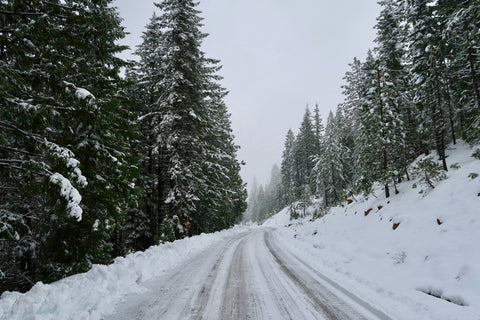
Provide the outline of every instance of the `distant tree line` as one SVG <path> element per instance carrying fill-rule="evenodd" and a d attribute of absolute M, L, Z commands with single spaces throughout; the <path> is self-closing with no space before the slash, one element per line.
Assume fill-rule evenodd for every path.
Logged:
<path fill-rule="evenodd" d="M 235 159 L 238 148 L 234 143 L 229 116 L 224 101 L 226 90 L 219 85 L 219 61 L 210 59 L 199 49 L 205 35 L 200 32 L 201 20 L 194 1 L 165 0 L 156 5 L 160 14 L 153 16 L 143 35 L 143 42 L 137 49 L 138 63 L 127 63 L 116 55 L 127 48 L 117 44 L 125 34 L 117 9 L 111 7 L 112 0 L 93 1 L 89 0 L 6 0 L 0 2 L 0 292 L 7 290 L 27 290 L 37 281 L 50 282 L 68 275 L 88 270 L 93 263 L 110 263 L 114 257 L 155 244 L 228 227 L 239 221 L 246 208 L 246 189 L 239 175 L 240 163 Z M 119 76 L 122 68 L 126 69 L 126 77 Z"/>
<path fill-rule="evenodd" d="M 261 184 L 259 185 L 255 178 L 250 188 L 248 195 L 248 205 L 247 210 L 244 215 L 244 221 L 262 221 L 283 208 L 284 204 L 282 191 L 282 179 L 280 170 L 278 166 L 274 165 L 271 171 L 271 177 L 269 182 L 265 186 Z"/>
<path fill-rule="evenodd" d="M 343 89 L 344 100 L 338 107 L 335 113 L 330 112 L 324 128 L 316 105 L 313 116 L 307 108 L 297 136 L 290 129 L 286 136 L 281 168 L 281 207 L 313 195 L 323 198 L 324 206 L 329 207 L 352 195 L 371 192 L 374 182 L 379 182 L 384 186 L 385 198 L 397 191 L 397 184 L 411 176 L 406 166 L 422 153 L 428 155 L 431 150 L 436 150 L 438 160 L 427 161 L 421 165 L 446 172 L 448 168 L 445 152 L 447 145 L 461 139 L 468 142 L 479 142 L 480 136 L 480 2 L 472 0 L 439 0 L 435 1 L 415 0 L 381 0 L 382 9 L 375 28 L 377 32 L 375 48 L 368 52 L 366 59 L 362 62 L 355 58 L 344 78 L 345 82 Z"/>

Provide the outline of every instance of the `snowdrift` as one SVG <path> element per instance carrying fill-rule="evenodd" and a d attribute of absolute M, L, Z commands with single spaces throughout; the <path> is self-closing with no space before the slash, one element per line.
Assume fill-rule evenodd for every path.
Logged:
<path fill-rule="evenodd" d="M 437 320 L 480 320 L 480 176 L 480 161 L 470 155 L 476 150 L 463 143 L 449 147 L 447 160 L 450 166 L 446 179 L 438 182 L 434 189 L 420 185 L 418 181 L 403 182 L 398 186 L 400 193 L 386 199 L 381 185 L 376 186 L 374 193 L 367 198 L 357 197 L 333 209 L 325 217 L 312 221 L 309 217 L 288 222 L 288 209 L 284 210 L 265 222 L 265 226 L 277 226 L 276 233 L 287 250 L 293 251 L 329 277 L 373 305 L 378 306 L 393 317 L 404 320 L 432 319 Z"/>

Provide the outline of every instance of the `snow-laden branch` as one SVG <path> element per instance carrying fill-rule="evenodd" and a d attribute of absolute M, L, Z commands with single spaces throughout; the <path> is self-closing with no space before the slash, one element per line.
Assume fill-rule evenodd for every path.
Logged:
<path fill-rule="evenodd" d="M 50 182 L 54 183 L 60 187 L 60 194 L 67 202 L 67 210 L 70 216 L 77 218 L 77 221 L 81 221 L 82 217 L 83 210 L 80 206 L 81 199 L 82 199 L 80 194 L 77 189 L 73 186 L 69 180 L 59 173 L 55 173 L 50 176 Z"/>
<path fill-rule="evenodd" d="M 66 166 L 71 169 L 72 169 L 71 176 L 76 179 L 76 181 L 80 186 L 85 187 L 88 183 L 86 177 L 82 175 L 81 171 L 79 167 L 80 162 L 74 158 L 74 154 L 71 150 L 67 149 L 45 139 L 44 144 L 51 153 L 56 157 L 62 159 L 66 162 Z"/>

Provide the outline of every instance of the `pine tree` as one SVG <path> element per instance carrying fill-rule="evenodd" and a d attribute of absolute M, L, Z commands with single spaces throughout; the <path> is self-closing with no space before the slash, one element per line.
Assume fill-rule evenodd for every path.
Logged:
<path fill-rule="evenodd" d="M 246 208 L 246 195 L 245 186 L 240 176 L 240 164 L 236 158 L 238 147 L 234 142 L 228 111 L 223 99 L 228 93 L 217 83 L 222 79 L 216 74 L 220 69 L 218 60 L 207 59 L 205 75 L 211 80 L 206 83 L 204 90 L 204 102 L 208 108 L 208 129 L 206 138 L 207 146 L 206 160 L 204 164 L 204 173 L 206 177 L 206 185 L 203 189 L 204 193 L 200 196 L 200 202 L 197 208 L 197 216 L 193 225 L 197 232 L 195 233 L 217 231 L 231 226 L 240 220 L 242 215 Z"/>
<path fill-rule="evenodd" d="M 341 131 L 343 143 L 349 151 L 348 157 L 350 172 L 345 173 L 349 182 L 349 187 L 352 193 L 357 193 L 364 192 L 370 188 L 370 181 L 363 174 L 365 173 L 363 169 L 366 165 L 363 155 L 364 128 L 361 119 L 362 115 L 363 103 L 364 98 L 367 94 L 366 77 L 362 64 L 358 59 L 354 58 L 352 63 L 349 64 L 351 70 L 346 72 L 344 79 L 346 83 L 342 86 L 343 90 L 344 100 L 337 108 L 342 113 Z"/>
<path fill-rule="evenodd" d="M 340 139 L 340 135 L 338 131 L 339 127 L 332 112 L 330 112 L 327 119 L 321 155 L 316 158 L 314 170 L 315 176 L 315 181 L 317 186 L 317 190 L 323 190 L 323 195 L 326 208 L 336 203 L 341 198 L 342 186 L 345 182 L 343 178 L 344 163 L 341 157 L 344 152 Z"/>
<path fill-rule="evenodd" d="M 297 165 L 297 174 L 298 178 L 296 188 L 296 195 L 297 197 L 301 195 L 306 185 L 311 183 L 310 178 L 311 172 L 313 168 L 313 158 L 316 154 L 318 146 L 318 140 L 311 121 L 312 117 L 308 105 L 307 107 L 296 139 L 295 148 L 295 153 Z"/>
<path fill-rule="evenodd" d="M 413 137 L 405 137 L 412 131 L 407 129 L 407 125 L 411 128 L 413 124 L 411 120 L 412 109 L 412 104 L 405 93 L 408 89 L 408 82 L 404 65 L 405 56 L 404 31 L 401 25 L 401 19 L 400 10 L 394 1 L 389 0 L 380 2 L 383 7 L 376 26 L 377 32 L 377 36 L 376 40 L 377 46 L 375 49 L 378 55 L 378 73 L 382 98 L 381 99 L 384 105 L 383 115 L 383 122 L 385 125 L 383 131 L 386 139 L 385 144 L 389 158 L 387 162 L 388 169 L 387 175 L 390 175 L 394 184 L 396 193 L 398 193 L 396 186 L 396 182 L 401 172 L 406 171 L 406 167 L 410 160 L 414 159 L 414 146 L 407 146 L 407 141 L 412 141 Z"/>
<path fill-rule="evenodd" d="M 415 100 L 417 108 L 419 130 L 425 152 L 428 152 L 429 146 L 434 145 L 442 162 L 444 170 L 448 170 L 446 162 L 445 150 L 446 146 L 445 105 L 444 96 L 446 92 L 446 86 L 444 82 L 444 70 L 443 66 L 444 56 L 442 51 L 440 31 L 441 24 L 438 17 L 434 11 L 434 8 L 429 6 L 423 1 L 412 1 L 409 8 L 409 21 L 411 25 L 410 37 L 411 47 L 410 53 L 412 62 L 411 71 L 414 75 L 413 82 L 414 80 Z"/>
<path fill-rule="evenodd" d="M 140 93 L 137 105 L 144 134 L 143 164 L 146 169 L 142 180 L 146 190 L 146 219 L 150 227 L 149 235 L 145 238 L 150 245 L 160 240 L 171 240 L 203 232 L 215 231 L 232 225 L 239 220 L 246 207 L 246 190 L 239 173 L 241 164 L 236 160 L 237 147 L 234 142 L 228 112 L 223 100 L 227 92 L 219 84 L 220 78 L 216 73 L 220 70 L 219 61 L 206 58 L 200 47 L 204 34 L 200 31 L 201 19 L 193 1 L 164 1 L 156 5 L 162 13 L 153 16 L 137 52 L 141 59 L 138 65 L 130 71 L 131 79 L 138 82 L 136 91 Z"/>
<path fill-rule="evenodd" d="M 290 204 L 295 200 L 296 186 L 296 178 L 297 174 L 295 156 L 295 137 L 291 129 L 287 132 L 284 149 L 282 156 L 281 172 L 282 176 L 282 182 L 284 193 L 285 200 L 284 201 L 285 204 Z"/>
<path fill-rule="evenodd" d="M 134 192 L 128 181 L 133 181 L 136 170 L 134 160 L 127 155 L 129 135 L 136 131 L 127 123 L 129 115 L 121 108 L 119 69 L 124 63 L 114 55 L 123 49 L 114 42 L 124 35 L 119 19 L 114 9 L 108 7 L 109 1 L 93 4 L 87 1 L 72 1 L 62 5 L 57 1 L 9 1 L 6 6 L 1 42 L 2 51 L 1 71 L 9 76 L 2 88 L 2 124 L 0 134 L 3 138 L 1 145 L 2 158 L 16 167 L 0 165 L 3 185 L 1 195 L 4 201 L 2 207 L 2 221 L 16 221 L 11 242 L 6 243 L 6 252 L 16 252 L 8 267 L 17 288 L 26 290 L 35 280 L 51 281 L 68 274 L 86 270 L 94 262 L 109 262 L 113 254 L 113 240 L 112 230 L 129 208 Z"/>
<path fill-rule="evenodd" d="M 322 118 L 320 114 L 318 103 L 315 106 L 313 118 L 313 123 L 315 139 L 315 147 L 314 154 L 318 156 L 321 152 L 321 141 L 322 141 L 325 128 L 324 127 Z"/>
<path fill-rule="evenodd" d="M 480 26 L 478 17 L 480 16 L 480 6 L 477 1 L 464 1 L 460 2 L 449 0 L 438 1 L 438 8 L 439 16 L 442 17 L 444 29 L 443 40 L 445 41 L 447 66 L 447 73 L 449 77 L 449 88 L 452 92 L 452 101 L 448 100 L 449 103 L 450 123 L 453 132 L 454 123 L 459 122 L 462 126 L 462 135 L 465 140 L 477 140 L 480 132 L 480 75 L 478 59 L 479 49 L 475 44 L 480 41 L 478 32 L 475 32 Z M 454 116 L 459 113 L 459 117 Z M 454 135 L 451 139 L 455 140 Z"/>
<path fill-rule="evenodd" d="M 279 211 L 283 208 L 282 189 L 282 178 L 280 169 L 276 164 L 272 168 L 271 173 L 270 180 L 265 189 L 267 201 L 266 210 L 268 215 L 273 214 Z"/>

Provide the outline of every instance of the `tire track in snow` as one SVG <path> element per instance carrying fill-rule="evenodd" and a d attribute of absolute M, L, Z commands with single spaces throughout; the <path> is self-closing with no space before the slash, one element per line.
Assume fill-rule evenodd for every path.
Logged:
<path fill-rule="evenodd" d="M 250 315 L 248 311 L 252 309 L 249 306 L 249 296 L 247 292 L 245 273 L 244 257 L 245 243 L 247 239 L 242 239 L 235 251 L 233 257 L 229 270 L 227 279 L 225 285 L 223 301 L 221 306 L 220 315 L 221 315 L 219 319 L 237 319 L 241 320 L 246 319 L 256 319 Z"/>
<path fill-rule="evenodd" d="M 196 255 L 182 265 L 168 272 L 164 276 L 144 284 L 148 292 L 138 295 L 132 295 L 125 297 L 125 302 L 118 306 L 117 313 L 105 318 L 105 320 L 148 320 L 203 319 L 204 310 L 211 293 L 212 288 L 218 275 L 225 256 L 235 243 L 250 233 L 246 232 L 238 234 L 216 247 L 214 246 Z"/>
<path fill-rule="evenodd" d="M 270 251 L 287 275 L 301 286 L 307 295 L 321 308 L 329 320 L 341 320 L 352 319 L 365 320 L 375 319 L 382 320 L 395 320 L 383 312 L 377 309 L 328 278 L 323 275 L 299 258 L 292 252 L 287 253 L 290 257 L 287 258 L 284 250 L 280 250 L 277 246 L 273 245 L 271 238 L 272 234 L 271 231 L 264 234 L 265 242 Z M 346 302 L 344 298 L 337 297 L 339 294 L 334 292 L 326 286 L 331 287 L 342 295 L 348 298 L 354 304 L 368 313 L 359 312 Z M 368 314 L 367 318 L 364 314 Z"/>
<path fill-rule="evenodd" d="M 253 319 L 274 320 L 284 319 L 301 320 L 393 320 L 376 313 L 375 309 L 366 307 L 346 293 L 332 285 L 310 266 L 297 257 L 294 253 L 283 250 L 272 235 L 272 229 L 259 228 L 246 233 L 238 234 L 223 242 L 213 246 L 194 256 L 185 263 L 168 272 L 164 276 L 144 284 L 150 291 L 136 296 L 127 297 L 125 302 L 120 305 L 116 315 L 104 319 L 109 320 L 171 320 L 180 319 L 197 320 L 224 319 L 247 320 Z M 357 311 L 367 309 L 369 313 Z"/>

